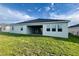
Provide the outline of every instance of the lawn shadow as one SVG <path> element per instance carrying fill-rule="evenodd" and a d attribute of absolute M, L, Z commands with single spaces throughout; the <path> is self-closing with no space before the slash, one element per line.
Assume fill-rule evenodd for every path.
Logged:
<path fill-rule="evenodd" d="M 69 33 L 69 37 L 67 38 L 63 38 L 53 37 L 54 39 L 64 41 L 71 42 L 79 44 L 79 36 L 74 35 Z"/>
<path fill-rule="evenodd" d="M 15 37 L 29 37 L 27 36 L 32 37 L 45 37 L 47 36 L 43 36 L 39 34 L 25 34 L 13 33 L 4 32 L 0 32 L 0 35 L 3 35 Z"/>
<path fill-rule="evenodd" d="M 78 43 L 79 45 L 79 36 L 76 36 L 69 33 L 69 38 L 62 38 L 56 37 L 46 36 L 38 35 L 34 34 L 36 35 L 32 34 L 34 35 L 26 34 L 20 34 L 12 33 L 4 32 L 0 32 L 0 35 L 5 35 L 15 37 L 44 37 L 42 38 L 46 37 L 49 38 L 47 37 L 58 40 L 71 42 L 76 43 Z"/>

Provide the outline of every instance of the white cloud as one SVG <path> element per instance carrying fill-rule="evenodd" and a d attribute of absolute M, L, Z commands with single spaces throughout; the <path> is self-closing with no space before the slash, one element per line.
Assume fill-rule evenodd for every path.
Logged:
<path fill-rule="evenodd" d="M 58 15 L 54 13 L 50 13 L 50 17 L 48 18 L 55 19 L 67 19 L 65 15 Z"/>
<path fill-rule="evenodd" d="M 55 5 L 53 4 L 55 3 L 51 3 L 51 6 Z"/>
<path fill-rule="evenodd" d="M 53 9 L 54 11 L 54 3 L 51 3 L 51 7 L 50 5 L 52 11 Z"/>
<path fill-rule="evenodd" d="M 68 16 L 69 19 L 71 20 L 70 25 L 79 24 L 79 11 L 77 11 L 73 13 Z"/>
<path fill-rule="evenodd" d="M 33 10 L 29 9 L 27 11 L 31 12 Z"/>
<path fill-rule="evenodd" d="M 35 11 L 36 10 L 39 8 L 35 7 Z"/>
<path fill-rule="evenodd" d="M 46 11 L 49 11 L 51 8 L 52 7 L 45 7 Z"/>
<path fill-rule="evenodd" d="M 45 8 L 46 11 L 53 10 L 54 10 L 54 3 L 51 3 L 51 5 L 46 7 Z"/>
<path fill-rule="evenodd" d="M 41 8 L 39 8 L 38 11 L 39 13 L 41 10 Z"/>
<path fill-rule="evenodd" d="M 21 13 L 17 11 L 8 10 L 8 13 L 13 17 L 14 16 L 16 18 L 21 19 L 25 19 L 34 18 L 26 14 Z"/>
<path fill-rule="evenodd" d="M 67 14 L 65 14 L 59 15 L 54 13 L 50 13 L 50 17 L 48 18 L 55 19 L 64 19 L 62 20 L 66 19 L 64 20 L 70 20 L 69 25 L 72 25 L 79 24 L 79 10 L 75 11 L 71 11 Z M 75 8 L 75 10 L 76 10 L 76 9 Z M 70 13 L 71 12 L 73 13 Z"/>
<path fill-rule="evenodd" d="M 7 20 L 7 22 L 16 21 L 23 21 L 33 19 L 34 17 L 27 15 L 29 14 L 21 13 L 22 12 L 12 10 L 3 6 L 0 6 L 0 23 L 1 21 L 6 23 Z"/>

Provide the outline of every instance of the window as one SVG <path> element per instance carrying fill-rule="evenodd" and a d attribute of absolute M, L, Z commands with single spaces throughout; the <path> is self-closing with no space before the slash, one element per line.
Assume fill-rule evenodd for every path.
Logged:
<path fill-rule="evenodd" d="M 62 32 L 62 29 L 58 29 L 58 32 Z"/>
<path fill-rule="evenodd" d="M 79 31 L 78 30 L 77 35 L 79 35 Z"/>
<path fill-rule="evenodd" d="M 12 30 L 14 30 L 14 27 L 12 25 Z"/>
<path fill-rule="evenodd" d="M 23 31 L 23 27 L 22 26 L 21 31 Z"/>
<path fill-rule="evenodd" d="M 58 27 L 58 32 L 62 32 L 62 25 L 59 24 Z"/>
<path fill-rule="evenodd" d="M 47 28 L 46 31 L 50 31 L 50 28 Z"/>
<path fill-rule="evenodd" d="M 56 31 L 56 28 L 52 28 L 52 31 Z"/>
<path fill-rule="evenodd" d="M 3 27 L 3 31 L 4 30 L 7 28 Z"/>
<path fill-rule="evenodd" d="M 52 26 L 52 30 L 53 32 L 56 31 L 56 25 L 54 23 Z"/>

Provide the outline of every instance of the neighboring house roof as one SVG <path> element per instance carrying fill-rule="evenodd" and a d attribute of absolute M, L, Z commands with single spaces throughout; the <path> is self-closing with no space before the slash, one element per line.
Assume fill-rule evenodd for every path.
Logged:
<path fill-rule="evenodd" d="M 79 24 L 71 26 L 69 28 L 79 27 Z"/>
<path fill-rule="evenodd" d="M 43 22 L 48 22 L 59 21 L 69 22 L 69 20 L 65 20 L 55 19 L 36 19 L 32 20 L 21 22 L 15 24 L 27 23 L 32 23 Z"/>
<path fill-rule="evenodd" d="M 6 24 L 2 23 L 1 25 L 0 23 L 0 26 L 7 26 L 11 24 Z"/>

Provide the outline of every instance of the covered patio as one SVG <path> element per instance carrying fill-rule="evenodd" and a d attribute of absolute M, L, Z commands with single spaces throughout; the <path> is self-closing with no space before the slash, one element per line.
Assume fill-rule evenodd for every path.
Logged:
<path fill-rule="evenodd" d="M 43 26 L 41 25 L 35 25 L 31 26 L 28 26 L 29 30 L 31 34 L 42 34 L 42 30 Z"/>

